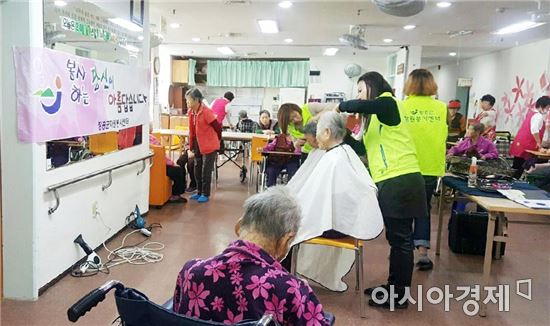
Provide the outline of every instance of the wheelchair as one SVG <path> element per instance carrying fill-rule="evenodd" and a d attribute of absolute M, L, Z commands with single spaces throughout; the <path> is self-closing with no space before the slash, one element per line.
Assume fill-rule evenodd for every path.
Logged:
<path fill-rule="evenodd" d="M 130 326 L 220 326 L 225 325 L 221 322 L 206 321 L 178 314 L 172 311 L 173 303 L 171 298 L 162 306 L 150 301 L 146 295 L 135 289 L 126 287 L 120 282 L 115 280 L 111 280 L 87 294 L 69 308 L 67 312 L 69 321 L 76 322 L 81 317 L 106 298 L 106 294 L 115 288 L 114 296 L 119 316 L 119 325 Z M 280 326 L 271 314 L 266 314 L 259 320 L 253 320 L 243 321 L 235 325 L 244 326 Z"/>

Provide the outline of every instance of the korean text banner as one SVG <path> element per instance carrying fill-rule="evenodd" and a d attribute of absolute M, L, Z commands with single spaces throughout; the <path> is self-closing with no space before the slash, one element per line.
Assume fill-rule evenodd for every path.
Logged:
<path fill-rule="evenodd" d="M 16 78 L 18 137 L 21 142 L 43 142 L 51 140 L 82 136 L 118 130 L 148 123 L 149 88 L 150 84 L 148 69 L 100 61 L 76 56 L 53 50 L 41 48 L 14 47 Z"/>

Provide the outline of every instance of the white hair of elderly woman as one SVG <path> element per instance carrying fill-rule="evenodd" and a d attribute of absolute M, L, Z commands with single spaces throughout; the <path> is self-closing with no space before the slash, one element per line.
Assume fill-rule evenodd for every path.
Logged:
<path fill-rule="evenodd" d="M 293 196 L 285 186 L 276 186 L 267 189 L 266 191 L 256 194 L 248 198 L 244 204 L 245 212 L 241 222 L 241 229 L 250 232 L 257 232 L 268 239 L 279 240 L 289 233 L 297 233 L 301 220 L 301 210 Z"/>
<path fill-rule="evenodd" d="M 341 142 L 344 138 L 346 134 L 346 123 L 344 117 L 340 114 L 336 112 L 332 111 L 322 113 L 317 124 L 317 136 L 326 130 L 330 130 L 331 134 L 331 137 L 333 140 Z"/>

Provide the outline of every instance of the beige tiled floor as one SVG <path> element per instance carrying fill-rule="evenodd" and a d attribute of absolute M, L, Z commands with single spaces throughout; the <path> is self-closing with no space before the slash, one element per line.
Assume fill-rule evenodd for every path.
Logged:
<path fill-rule="evenodd" d="M 113 268 L 110 275 L 101 274 L 91 278 L 75 278 L 67 276 L 45 292 L 36 302 L 22 302 L 7 300 L 1 304 L 1 325 L 69 325 L 66 315 L 67 308 L 87 292 L 110 279 L 117 279 L 127 285 L 141 290 L 156 302 L 164 302 L 172 293 L 177 273 L 186 260 L 196 257 L 207 257 L 220 252 L 234 238 L 233 225 L 242 212 L 242 201 L 248 196 L 246 185 L 241 185 L 238 180 L 238 171 L 234 166 L 223 167 L 218 188 L 209 203 L 201 205 L 193 202 L 184 205 L 172 204 L 158 210 L 152 208 L 147 218 L 149 223 L 158 222 L 162 224 L 162 229 L 155 229 L 152 240 L 165 243 L 164 260 L 160 263 L 142 266 L 125 265 Z M 445 312 L 442 304 L 432 305 L 424 299 L 423 311 L 419 312 L 416 305 L 411 305 L 408 310 L 393 312 L 368 308 L 368 319 L 358 318 L 358 295 L 352 290 L 342 293 L 332 293 L 321 288 L 313 287 L 326 309 L 336 315 L 338 325 L 550 325 L 550 227 L 519 225 L 511 225 L 509 229 L 511 241 L 502 260 L 494 262 L 492 282 L 511 285 L 510 312 L 498 312 L 498 306 L 490 305 L 487 318 L 466 316 L 462 311 L 462 305 L 451 299 L 450 312 Z M 429 272 L 414 272 L 413 285 L 423 284 L 425 290 L 433 286 L 443 287 L 446 283 L 453 288 L 462 285 L 470 285 L 481 282 L 482 257 L 459 255 L 450 252 L 447 247 L 445 230 L 442 254 L 434 260 L 435 268 Z M 372 285 L 383 283 L 387 275 L 388 247 L 385 237 L 381 236 L 367 244 L 365 262 L 365 284 Z M 105 301 L 81 319 L 78 325 L 110 325 L 117 315 L 112 295 Z M 515 280 L 531 278 L 533 283 L 533 301 L 528 301 L 515 295 Z M 118 245 L 124 233 L 110 243 L 111 248 Z M 353 290 L 354 278 L 351 272 L 347 280 Z M 435 240 L 436 221 L 432 225 L 432 236 Z M 136 240 L 140 240 L 142 236 L 136 233 Z M 99 255 L 105 256 L 105 252 L 100 250 Z"/>

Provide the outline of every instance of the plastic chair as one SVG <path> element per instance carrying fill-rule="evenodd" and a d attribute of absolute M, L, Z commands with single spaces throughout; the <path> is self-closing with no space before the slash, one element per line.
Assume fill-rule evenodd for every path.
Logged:
<path fill-rule="evenodd" d="M 264 160 L 262 154 L 263 149 L 267 145 L 268 141 L 265 137 L 253 136 L 250 147 L 250 169 L 249 187 L 252 183 L 253 178 L 255 182 L 255 191 L 257 192 L 262 189 L 265 182 L 265 176 L 264 176 L 262 164 Z M 254 170 L 258 170 L 255 173 Z"/>
<path fill-rule="evenodd" d="M 150 179 L 149 202 L 151 206 L 159 207 L 164 205 L 169 199 L 172 193 L 172 182 L 166 174 L 166 161 L 164 148 L 160 146 L 149 146 L 154 153 L 154 154 L 150 171 Z"/>
<path fill-rule="evenodd" d="M 128 326 L 191 326 L 220 326 L 225 325 L 220 322 L 206 321 L 178 314 L 172 311 L 171 306 L 172 299 L 162 306 L 150 301 L 146 295 L 137 290 L 131 288 L 127 288 L 121 283 L 112 279 L 100 287 L 91 291 L 72 306 L 67 311 L 68 318 L 71 322 L 75 322 L 99 303 L 105 299 L 107 293 L 115 288 L 115 299 L 118 312 L 120 314 L 121 324 Z M 266 314 L 260 320 L 254 321 L 244 321 L 236 325 L 242 326 L 265 326 L 272 325 L 279 326 L 271 314 Z"/>
<path fill-rule="evenodd" d="M 363 266 L 364 241 L 353 238 L 348 236 L 348 237 L 337 239 L 332 239 L 320 237 L 313 238 L 305 241 L 300 244 L 293 246 L 292 251 L 292 256 L 291 273 L 296 276 L 296 271 L 299 247 L 302 244 L 318 245 L 329 246 L 343 249 L 352 250 L 355 252 L 356 282 L 355 290 L 359 294 L 360 300 L 360 314 L 361 318 L 366 318 L 365 305 L 365 297 L 362 292 L 364 286 L 363 277 L 364 273 Z"/>

